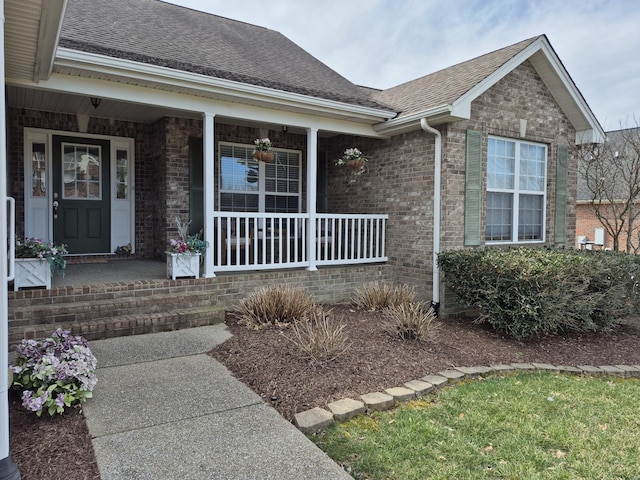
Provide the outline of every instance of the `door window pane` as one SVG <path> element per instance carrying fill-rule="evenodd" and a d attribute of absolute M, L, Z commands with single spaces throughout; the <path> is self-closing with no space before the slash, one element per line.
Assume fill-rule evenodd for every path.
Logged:
<path fill-rule="evenodd" d="M 72 144 L 63 144 L 63 172 L 62 176 L 63 186 L 63 199 L 101 200 L 101 186 L 102 182 L 101 173 L 101 150 L 99 146 Z"/>

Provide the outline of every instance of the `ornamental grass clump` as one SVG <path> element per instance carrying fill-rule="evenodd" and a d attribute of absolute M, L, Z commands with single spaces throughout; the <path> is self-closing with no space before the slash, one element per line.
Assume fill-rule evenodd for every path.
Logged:
<path fill-rule="evenodd" d="M 313 310 L 304 318 L 290 324 L 290 335 L 283 334 L 285 338 L 294 344 L 298 349 L 303 358 L 309 360 L 312 365 L 321 366 L 334 360 L 347 351 L 351 345 L 345 330 L 346 326 L 343 321 L 336 319 L 331 312 L 326 312 L 318 308 Z"/>
<path fill-rule="evenodd" d="M 384 330 L 388 333 L 406 340 L 413 340 L 424 341 L 431 340 L 435 337 L 440 326 L 436 319 L 436 313 L 432 307 L 428 306 L 423 302 L 408 302 L 390 306 L 386 308 L 382 311 L 385 319 L 383 323 Z"/>
<path fill-rule="evenodd" d="M 290 323 L 304 317 L 316 308 L 313 298 L 302 288 L 286 284 L 265 287 L 258 289 L 240 302 L 235 314 L 240 318 L 240 323 L 257 328 L 268 325 L 276 325 L 284 323 Z"/>
<path fill-rule="evenodd" d="M 97 382 L 96 370 L 97 360 L 90 350 L 86 340 L 80 336 L 72 336 L 68 330 L 58 329 L 50 337 L 42 341 L 24 340 L 17 346 L 18 356 L 16 360 L 11 366 L 14 376 L 13 388 L 21 394 L 22 404 L 26 409 L 35 412 L 39 417 L 45 410 L 51 415 L 62 414 L 66 407 L 71 407 L 92 397 L 92 392 Z"/>
<path fill-rule="evenodd" d="M 388 307 L 405 303 L 413 302 L 415 298 L 415 289 L 405 284 L 401 284 L 395 286 L 389 283 L 374 281 L 363 285 L 357 288 L 354 292 L 352 300 L 358 307 L 371 311 L 382 310 Z"/>

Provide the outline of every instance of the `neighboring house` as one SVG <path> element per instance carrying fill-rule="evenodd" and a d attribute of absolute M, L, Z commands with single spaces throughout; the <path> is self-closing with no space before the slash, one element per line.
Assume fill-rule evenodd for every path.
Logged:
<path fill-rule="evenodd" d="M 240 274 L 257 270 L 306 268 L 312 276 L 317 267 L 354 265 L 366 281 L 381 277 L 376 265 L 385 264 L 385 278 L 414 285 L 421 299 L 440 303 L 441 289 L 435 259 L 438 251 L 467 247 L 517 244 L 574 246 L 577 163 L 569 153 L 574 144 L 601 142 L 605 134 L 544 34 L 384 91 L 356 86 L 275 31 L 153 0 L 5 0 L 5 41 L 9 194 L 16 198 L 18 233 L 68 243 L 73 254 L 105 254 L 129 243 L 138 257 L 160 257 L 176 234 L 175 218 L 193 221 L 192 228 L 211 243 L 202 268 L 206 278 L 225 271 Z M 370 162 L 363 176 L 350 176 L 334 162 L 351 146 L 362 150 Z M 274 142 L 275 162 L 258 162 L 252 158 L 254 140 L 267 136 Z"/>
<path fill-rule="evenodd" d="M 640 128 L 632 128 L 606 132 L 606 145 L 600 150 L 604 162 L 615 162 L 616 165 L 601 165 L 608 171 L 600 170 L 603 177 L 610 177 L 603 187 L 602 195 L 595 192 L 596 187 L 588 184 L 584 167 L 579 160 L 578 191 L 576 210 L 576 248 L 614 250 L 614 239 L 610 231 L 620 231 L 618 238 L 618 251 L 640 252 L 640 221 L 632 222 L 630 240 L 628 245 L 629 230 L 628 226 L 631 218 L 639 215 L 640 191 L 640 174 L 637 169 L 640 165 Z M 597 204 L 603 220 L 598 219 L 593 203 Z M 609 222 L 609 227 L 605 226 L 603 222 Z"/>

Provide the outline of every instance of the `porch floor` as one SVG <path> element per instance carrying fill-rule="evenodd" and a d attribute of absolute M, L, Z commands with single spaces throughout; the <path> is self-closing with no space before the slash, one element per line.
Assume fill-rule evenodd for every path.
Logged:
<path fill-rule="evenodd" d="M 68 261 L 65 276 L 54 275 L 52 279 L 52 287 L 60 287 L 136 281 L 166 279 L 166 262 L 161 260 L 133 258 L 131 259 L 102 259 L 89 263 L 73 263 L 73 259 Z"/>

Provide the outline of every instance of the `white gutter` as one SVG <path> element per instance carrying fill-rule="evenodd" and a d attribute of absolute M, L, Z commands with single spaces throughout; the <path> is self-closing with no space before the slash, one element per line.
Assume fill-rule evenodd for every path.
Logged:
<path fill-rule="evenodd" d="M 433 253 L 432 296 L 432 305 L 436 312 L 440 302 L 439 296 L 440 280 L 439 268 L 437 258 L 440 251 L 440 229 L 441 207 L 441 175 L 442 153 L 442 140 L 440 132 L 428 124 L 427 116 L 420 119 L 420 126 L 425 132 L 433 134 L 435 138 L 434 182 L 433 219 Z"/>
<path fill-rule="evenodd" d="M 67 0 L 46 0 L 42 5 L 42 9 L 39 27 L 38 38 L 38 43 L 34 65 L 34 70 L 33 81 L 37 83 L 41 80 L 45 80 L 50 77 L 53 67 L 56 49 L 57 49 L 67 4 Z"/>
<path fill-rule="evenodd" d="M 206 96 L 213 94 L 245 102 L 251 100 L 279 109 L 286 107 L 298 109 L 302 111 L 328 113 L 340 118 L 348 118 L 355 121 L 370 123 L 395 117 L 397 112 L 389 110 L 352 104 L 255 85 L 149 64 L 92 53 L 82 52 L 64 47 L 59 47 L 56 52 L 55 67 L 82 70 L 109 76 L 115 76 L 137 81 L 154 83 L 172 88 L 184 88 Z"/>
<path fill-rule="evenodd" d="M 448 104 L 444 104 L 439 106 L 431 108 L 426 111 L 422 111 L 391 119 L 374 125 L 374 130 L 379 133 L 389 135 L 408 128 L 415 128 L 416 122 L 420 121 L 424 118 L 428 117 L 443 116 L 448 116 L 452 114 L 452 106 Z"/>

